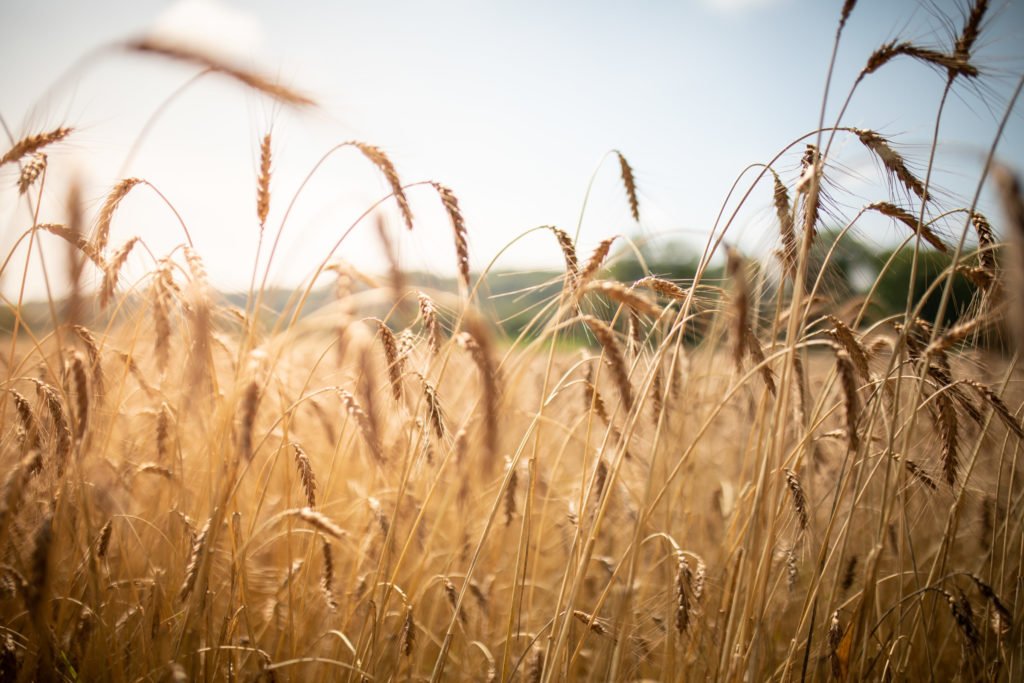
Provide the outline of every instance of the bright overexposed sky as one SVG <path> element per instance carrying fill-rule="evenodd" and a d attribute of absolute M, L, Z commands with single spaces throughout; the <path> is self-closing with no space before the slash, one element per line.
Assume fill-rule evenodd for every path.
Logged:
<path fill-rule="evenodd" d="M 82 179 L 93 212 L 119 177 L 138 176 L 153 182 L 183 216 L 216 285 L 230 290 L 247 287 L 256 251 L 255 181 L 260 137 L 273 129 L 274 172 L 268 240 L 273 238 L 303 178 L 334 143 L 356 139 L 380 146 L 390 155 L 404 181 L 437 180 L 453 188 L 467 217 L 473 269 L 480 269 L 519 234 L 544 223 L 575 231 L 589 180 L 597 172 L 581 226 L 580 252 L 615 233 L 648 240 L 680 239 L 701 246 L 736 178 L 748 164 L 768 161 L 784 146 L 815 127 L 841 0 L 512 1 L 442 0 L 431 2 L 372 0 L 307 1 L 149 0 L 4 0 L 0 14 L 0 113 L 15 137 L 69 124 L 77 131 L 51 152 L 50 200 L 41 206 L 39 222 L 62 222 L 62 187 L 74 174 Z M 937 184 L 968 202 L 1007 100 L 1024 68 L 1024 2 L 995 0 L 976 51 L 984 76 L 955 88 L 941 123 Z M 285 223 L 270 282 L 285 285 L 300 283 L 364 209 L 388 191 L 372 165 L 350 149 L 332 156 L 306 185 Z M 901 38 L 947 47 L 966 14 L 967 0 L 860 0 L 843 34 L 828 112 L 833 118 L 868 55 L 886 40 Z M 910 60 L 895 60 L 862 83 L 843 123 L 882 131 L 924 168 L 944 76 Z M 206 76 L 184 90 L 138 138 L 147 121 L 199 69 L 108 47 L 151 32 L 187 41 L 311 95 L 320 103 L 314 110 L 291 110 L 219 76 Z M 436 196 L 424 186 L 409 190 L 417 227 L 407 234 L 397 219 L 391 222 L 404 267 L 447 274 L 455 268 L 449 228 Z M 158 257 L 182 241 L 175 217 L 147 187 L 129 194 L 113 222 L 112 244 L 139 234 Z M 837 197 L 851 214 L 865 202 L 888 199 L 874 160 L 854 141 L 844 137 L 836 151 L 854 195 Z M 757 188 L 728 234 L 752 255 L 770 254 L 775 237 L 770 183 Z M 33 219 L 15 190 L 16 170 L 0 168 L 0 246 L 5 254 Z M 536 232 L 502 254 L 498 268 L 558 267 L 561 255 L 550 234 Z M 345 239 L 337 255 L 369 270 L 382 267 L 381 252 L 370 220 Z M 1024 171 L 1024 108 L 1017 105 L 999 148 L 1002 160 Z M 631 220 L 611 149 L 621 150 L 635 169 L 641 204 L 641 226 Z M 22 250 L 0 280 L 4 295 L 16 293 L 25 259 Z M 58 282 L 64 248 L 46 235 L 48 267 Z M 153 263 L 139 250 L 127 265 L 127 283 L 143 276 Z M 44 296 L 40 263 L 29 265 L 28 295 Z M 795 180 L 802 143 L 778 167 L 788 182 Z M 895 239 L 896 230 L 881 221 L 865 235 L 880 242 Z"/>

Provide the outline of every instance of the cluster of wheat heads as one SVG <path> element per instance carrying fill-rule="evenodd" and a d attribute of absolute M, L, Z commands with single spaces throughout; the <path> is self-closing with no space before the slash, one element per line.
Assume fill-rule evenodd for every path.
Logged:
<path fill-rule="evenodd" d="M 454 191 L 438 183 L 403 184 L 388 155 L 372 144 L 345 142 L 380 171 L 406 227 L 414 229 L 412 189 L 435 193 L 451 220 L 459 293 L 417 287 L 394 257 L 384 284 L 331 254 L 280 312 L 264 307 L 256 272 L 246 307 L 232 307 L 212 289 L 184 222 L 182 247 L 151 258 L 149 272 L 127 288 L 120 272 L 146 245 L 137 237 L 109 245 L 118 205 L 147 180 L 118 179 L 91 220 L 73 187 L 64 223 L 39 217 L 49 149 L 75 133 L 65 127 L 12 142 L 0 169 L 34 214 L 18 245 L 58 239 L 67 244 L 71 294 L 49 302 L 49 321 L 24 319 L 22 299 L 4 301 L 13 315 L 0 408 L 0 671 L 4 680 L 511 680 L 1020 679 L 1022 671 L 1021 593 L 1020 373 L 1012 334 L 1001 353 L 981 348 L 1019 314 L 1020 253 L 1011 242 L 1024 234 L 1022 194 L 1012 173 L 994 169 L 1007 211 L 1000 230 L 972 206 L 940 205 L 928 183 L 882 134 L 835 124 L 791 144 L 761 171 L 741 203 L 772 199 L 779 228 L 777 261 L 768 268 L 723 245 L 730 222 L 715 227 L 695 278 L 681 283 L 650 274 L 632 283 L 607 278 L 614 236 L 583 256 L 563 229 L 544 227 L 564 256 L 565 272 L 518 338 L 505 338 L 470 270 L 467 228 Z M 954 256 L 932 287 L 946 290 L 957 276 L 975 284 L 973 305 L 952 325 L 920 319 L 918 291 L 896 318 L 868 319 L 874 290 L 851 302 L 832 299 L 821 275 L 845 236 L 868 211 L 892 218 L 918 250 L 937 249 Z M 842 220 L 843 230 L 822 261 L 812 259 L 838 178 L 829 143 L 848 135 L 880 164 L 882 197 Z M 895 58 L 913 58 L 947 75 L 947 89 L 980 75 L 971 51 L 988 8 L 975 2 L 953 46 L 889 43 L 870 56 L 863 77 Z M 131 49 L 185 60 L 299 107 L 309 100 L 264 78 L 143 40 Z M 255 218 L 263 231 L 272 205 L 272 137 L 261 137 Z M 616 151 L 631 214 L 641 216 L 633 170 Z M 333 278 L 333 302 L 307 311 L 313 288 Z M 788 180 L 785 161 L 800 157 L 797 177 Z M 712 275 L 717 253 L 725 251 L 725 269 Z M 836 43 L 854 5 L 844 4 Z M 97 292 L 83 285 L 93 271 Z"/>

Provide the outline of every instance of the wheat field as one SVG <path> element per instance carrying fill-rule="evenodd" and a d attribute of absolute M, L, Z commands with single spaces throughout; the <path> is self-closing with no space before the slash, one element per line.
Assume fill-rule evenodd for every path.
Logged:
<path fill-rule="evenodd" d="M 396 211 L 404 230 L 418 230 L 408 189 L 426 186 L 449 218 L 456 262 L 445 288 L 405 271 L 396 256 L 382 273 L 371 273 L 336 247 L 294 292 L 271 291 L 255 265 L 250 290 L 232 298 L 214 288 L 184 222 L 177 249 L 154 254 L 140 237 L 110 243 L 120 204 L 133 193 L 156 189 L 144 178 L 113 178 L 101 206 L 88 211 L 73 184 L 58 217 L 42 212 L 49 151 L 76 140 L 75 124 L 14 136 L 0 160 L 0 191 L 18 194 L 35 215 L 3 263 L 4 281 L 22 281 L 21 295 L 7 299 L 0 412 L 0 680 L 233 681 L 1019 680 L 1024 677 L 1023 580 L 1022 384 L 1024 200 L 1018 178 L 993 146 L 976 185 L 996 188 L 1003 211 L 983 216 L 974 197 L 934 192 L 929 154 L 908 157 L 893 138 L 848 124 L 841 115 L 786 145 L 742 180 L 732 208 L 760 202 L 775 216 L 774 255 L 761 259 L 733 245 L 729 210 L 711 232 L 691 278 L 671 278 L 640 264 L 622 236 L 608 236 L 591 252 L 577 252 L 577 234 L 541 225 L 566 268 L 529 289 L 514 331 L 488 295 L 491 272 L 470 260 L 472 233 L 461 212 L 457 190 L 432 180 L 407 183 L 386 151 L 366 141 L 344 142 L 325 153 L 362 157 L 390 188 L 349 230 L 375 231 L 389 250 L 382 210 Z M 855 83 L 829 85 L 851 100 L 862 82 L 897 59 L 940 74 L 948 94 L 983 77 L 973 53 L 990 7 L 975 0 L 948 45 L 893 40 L 867 56 Z M 830 279 L 861 221 L 878 214 L 903 241 L 863 292 L 844 290 Z M 143 39 L 124 47 L 133 52 L 194 65 L 285 107 L 313 106 L 311 96 L 261 75 L 179 47 Z M 269 207 L 290 201 L 275 193 L 273 133 L 253 141 L 259 164 L 253 187 L 263 255 L 278 256 Z M 33 244 L 65 250 L 68 288 L 34 304 L 23 297 Z M 837 179 L 852 154 L 872 159 L 875 199 L 861 204 Z M 621 177 L 621 197 L 638 223 L 644 210 L 628 156 L 616 151 L 607 158 Z M 899 255 L 907 256 L 909 275 L 895 310 L 880 309 L 877 298 Z M 124 281 L 124 264 L 145 251 L 152 267 L 140 281 Z M 922 290 L 916 277 L 932 257 L 943 259 Z M 849 0 L 840 9 L 835 45 L 856 4 Z M 626 261 L 640 277 L 616 278 Z M 1017 93 L 997 114 L 1012 117 Z"/>

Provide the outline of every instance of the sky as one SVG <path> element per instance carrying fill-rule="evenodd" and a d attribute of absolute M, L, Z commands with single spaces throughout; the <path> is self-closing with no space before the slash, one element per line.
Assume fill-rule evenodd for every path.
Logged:
<path fill-rule="evenodd" d="M 250 281 L 259 233 L 254 201 L 259 139 L 272 131 L 274 168 L 266 242 L 282 231 L 268 282 L 289 287 L 305 281 L 346 229 L 388 189 L 376 170 L 352 148 L 331 155 L 296 195 L 316 161 L 335 144 L 356 138 L 386 150 L 405 183 L 434 179 L 452 187 L 467 218 L 472 266 L 524 270 L 559 267 L 562 258 L 552 235 L 528 230 L 548 223 L 576 233 L 583 255 L 604 238 L 618 233 L 658 250 L 673 240 L 700 249 L 725 202 L 730 212 L 738 202 L 729 189 L 750 164 L 763 163 L 816 126 L 841 2 L 820 0 L 537 1 L 483 2 L 477 0 L 300 2 L 207 0 L 74 2 L 67 0 L 2 0 L 0 15 L 0 115 L 16 137 L 64 125 L 75 126 L 75 133 L 51 152 L 47 195 L 38 222 L 63 221 L 63 190 L 73 176 L 81 180 L 91 212 L 120 177 L 138 176 L 154 184 L 183 217 L 217 287 L 242 290 Z M 1011 93 L 1024 69 L 1024 1 L 995 0 L 976 52 L 984 75 L 954 88 L 941 122 L 935 181 L 954 207 L 969 201 Z M 887 40 L 902 39 L 947 46 L 964 19 L 966 0 L 860 0 L 843 32 L 825 120 L 833 121 L 867 55 Z M 924 169 L 945 78 L 920 64 L 897 59 L 861 83 L 843 119 L 844 125 L 880 130 Z M 150 33 L 185 42 L 262 73 L 316 98 L 316 109 L 296 111 L 219 76 L 204 76 L 161 107 L 198 69 L 110 46 Z M 427 185 L 409 190 L 416 227 L 407 233 L 389 203 L 385 212 L 404 268 L 453 274 L 454 247 L 441 205 Z M 140 186 L 119 207 L 110 236 L 114 246 L 137 234 L 157 258 L 183 240 L 176 219 L 153 191 Z M 871 156 L 848 136 L 836 139 L 836 173 L 845 174 L 839 208 L 852 214 L 866 202 L 890 199 Z M 760 184 L 729 227 L 728 240 L 755 257 L 768 258 L 776 239 L 770 184 Z M 6 255 L 33 220 L 25 201 L 17 197 L 15 170 L 0 168 L 0 246 Z M 336 255 L 367 271 L 384 270 L 373 222 L 364 220 L 342 243 Z M 1018 104 L 997 148 L 1002 161 L 1024 172 L 1024 113 Z M 633 166 L 640 195 L 640 225 L 631 219 L 612 150 L 620 150 Z M 0 279 L 0 292 L 16 297 L 26 254 L 21 247 Z M 52 287 L 59 292 L 63 247 L 47 236 L 44 250 Z M 864 220 L 863 237 L 884 245 L 900 236 L 889 222 Z M 140 250 L 128 261 L 125 282 L 138 284 L 152 266 L 152 256 Z M 26 285 L 28 297 L 45 296 L 42 263 L 33 255 Z M 778 162 L 777 169 L 792 187 L 803 147 L 800 143 Z M 981 209 L 999 215 L 986 192 Z M 744 192 L 754 177 L 748 171 L 739 186 Z"/>

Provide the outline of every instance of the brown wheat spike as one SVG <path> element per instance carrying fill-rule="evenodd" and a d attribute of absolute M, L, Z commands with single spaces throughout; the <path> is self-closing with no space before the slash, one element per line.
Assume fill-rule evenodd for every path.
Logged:
<path fill-rule="evenodd" d="M 782 242 L 782 260 L 785 270 L 791 277 L 795 275 L 797 268 L 797 258 L 799 250 L 790 203 L 788 192 L 775 170 L 769 169 L 772 173 L 774 190 L 773 195 L 773 200 L 779 224 L 780 235 Z"/>
<path fill-rule="evenodd" d="M 588 363 L 586 367 L 586 378 L 584 382 L 584 409 L 586 413 L 593 409 L 604 423 L 610 425 L 611 420 L 604 402 L 594 382 L 594 375 L 593 364 Z"/>
<path fill-rule="evenodd" d="M 297 509 L 289 510 L 287 513 L 298 518 L 314 527 L 318 530 L 336 539 L 341 540 L 345 537 L 346 532 L 332 520 L 325 515 L 309 507 L 304 507 Z"/>
<path fill-rule="evenodd" d="M 921 355 L 926 358 L 944 353 L 980 328 L 988 324 L 990 320 L 981 316 L 977 316 L 959 323 L 947 329 L 924 349 Z"/>
<path fill-rule="evenodd" d="M 562 251 L 566 267 L 568 287 L 571 290 L 575 288 L 579 269 L 578 259 L 575 245 L 571 237 L 565 231 L 553 226 L 549 226 L 555 236 Z"/>
<path fill-rule="evenodd" d="M 844 665 L 840 658 L 839 651 L 840 645 L 843 639 L 844 632 L 839 617 L 839 610 L 836 610 L 831 617 L 827 635 L 827 643 L 829 650 L 829 657 L 832 669 L 833 676 L 839 680 L 843 680 Z"/>
<path fill-rule="evenodd" d="M 784 470 L 786 482 L 793 499 L 793 505 L 798 517 L 800 529 L 806 530 L 809 523 L 809 517 L 806 497 L 801 483 L 798 477 L 794 471 L 788 468 Z"/>
<path fill-rule="evenodd" d="M 454 242 L 456 254 L 456 264 L 461 284 L 468 290 L 470 286 L 470 271 L 468 241 L 468 233 L 463 215 L 459 206 L 458 200 L 450 188 L 434 181 L 431 184 L 439 196 L 447 214 L 453 231 Z"/>
<path fill-rule="evenodd" d="M 971 221 L 975 229 L 978 240 L 978 259 L 981 267 L 992 282 L 995 278 L 997 266 L 994 248 L 995 244 L 994 234 L 991 225 L 985 216 L 978 212 L 972 212 Z"/>
<path fill-rule="evenodd" d="M 906 189 L 924 201 L 928 201 L 930 197 L 926 195 L 922 182 L 910 172 L 902 156 L 893 149 L 885 138 L 871 130 L 853 128 L 853 132 L 857 135 L 862 144 L 880 160 L 886 170 L 902 183 Z M 916 231 L 917 221 L 913 219 L 911 229 Z"/>
<path fill-rule="evenodd" d="M 411 657 L 414 651 L 416 635 L 416 626 L 414 616 L 413 607 L 410 603 L 406 608 L 406 612 L 401 634 L 400 643 L 400 650 L 406 658 Z"/>
<path fill-rule="evenodd" d="M 100 305 L 101 309 L 105 309 L 114 295 L 116 289 L 120 271 L 126 262 L 132 250 L 141 239 L 136 236 L 126 241 L 110 258 L 104 270 L 104 274 L 101 288 Z"/>
<path fill-rule="evenodd" d="M 157 412 L 157 458 L 162 462 L 167 463 L 171 456 L 171 409 L 166 400 L 160 402 L 160 411 Z"/>
<path fill-rule="evenodd" d="M 612 371 L 619 393 L 627 412 L 631 411 L 633 406 L 633 395 L 627 366 L 620 347 L 615 337 L 614 331 L 606 324 L 593 316 L 585 315 L 581 319 L 591 329 L 604 351 L 606 360 Z"/>
<path fill-rule="evenodd" d="M 252 380 L 247 386 L 243 396 L 241 410 L 241 422 L 239 434 L 239 450 L 244 461 L 249 462 L 253 457 L 253 433 L 259 402 L 261 397 L 260 386 L 256 380 Z"/>
<path fill-rule="evenodd" d="M 953 53 L 955 57 L 965 62 L 969 61 L 974 44 L 980 34 L 981 24 L 988 8 L 988 0 L 975 0 L 972 5 L 960 34 L 956 39 Z"/>
<path fill-rule="evenodd" d="M 424 396 L 427 406 L 428 417 L 438 439 L 444 439 L 446 432 L 444 424 L 444 413 L 438 397 L 436 389 L 426 378 L 421 375 L 420 378 L 423 386 Z"/>
<path fill-rule="evenodd" d="M 689 624 L 690 612 L 690 602 L 688 593 L 692 590 L 692 572 L 685 556 L 680 551 L 677 555 L 677 568 L 675 584 L 676 601 L 675 610 L 675 628 L 681 635 L 686 632 Z"/>
<path fill-rule="evenodd" d="M 16 411 L 18 415 L 21 426 L 26 435 L 25 448 L 30 449 L 37 447 L 40 433 L 38 422 L 33 409 L 29 401 L 19 392 L 13 389 L 7 389 L 14 399 Z"/>
<path fill-rule="evenodd" d="M 838 30 L 841 32 L 853 10 L 857 0 L 845 0 L 843 7 L 842 6 L 840 21 Z"/>
<path fill-rule="evenodd" d="M 834 315 L 829 314 L 824 317 L 833 324 L 833 329 L 829 331 L 829 335 L 833 337 L 839 343 L 849 356 L 857 372 L 865 382 L 871 382 L 871 377 L 868 359 L 868 353 L 853 331 L 844 322 Z"/>
<path fill-rule="evenodd" d="M 849 353 L 841 349 L 836 351 L 836 360 L 843 392 L 846 421 L 846 428 L 850 449 L 854 451 L 858 451 L 860 444 L 860 438 L 857 429 L 857 425 L 860 409 L 855 372 L 855 366 Z"/>
<path fill-rule="evenodd" d="M 663 368 L 660 362 L 655 365 L 650 392 L 652 409 L 652 421 L 656 426 L 664 409 L 664 403 L 663 399 L 664 393 Z"/>
<path fill-rule="evenodd" d="M 293 441 L 291 445 L 293 449 L 296 465 L 301 483 L 306 497 L 307 503 L 310 508 L 316 508 L 316 493 L 317 485 L 316 478 L 309 457 L 300 444 Z"/>
<path fill-rule="evenodd" d="M 0 166 L 9 163 L 18 161 L 25 156 L 36 152 L 42 148 L 59 141 L 68 136 L 74 130 L 69 127 L 60 127 L 51 131 L 28 136 L 16 142 L 0 159 Z"/>
<path fill-rule="evenodd" d="M 108 552 L 112 534 L 112 519 L 109 519 L 101 529 L 98 538 L 96 550 L 96 556 L 99 560 L 105 558 Z"/>
<path fill-rule="evenodd" d="M 71 357 L 70 369 L 74 384 L 74 392 L 76 400 L 75 415 L 75 437 L 80 440 L 83 438 L 88 422 L 90 400 L 88 380 L 84 361 L 81 355 L 77 352 Z"/>
<path fill-rule="evenodd" d="M 437 357 L 440 352 L 440 341 L 438 320 L 436 307 L 432 299 L 423 292 L 418 292 L 418 298 L 419 308 L 423 323 L 427 336 L 428 346 L 432 356 Z"/>
<path fill-rule="evenodd" d="M 657 318 L 661 313 L 661 309 L 653 302 L 633 289 L 618 282 L 606 280 L 601 280 L 588 283 L 581 291 L 588 292 L 597 292 L 625 306 L 634 311 Z"/>
<path fill-rule="evenodd" d="M 770 393 L 775 396 L 777 391 L 772 368 L 767 364 L 765 354 L 758 338 L 751 327 L 747 325 L 744 336 L 746 347 L 750 354 L 755 365 L 759 367 L 762 378 Z"/>
<path fill-rule="evenodd" d="M 971 651 L 977 650 L 980 644 L 980 635 L 974 622 L 973 608 L 963 592 L 958 589 L 959 599 L 947 591 L 940 589 L 935 589 L 944 595 L 954 620 L 960 630 L 966 644 Z"/>
<path fill-rule="evenodd" d="M 952 487 L 956 484 L 959 463 L 958 458 L 958 420 L 952 399 L 944 392 L 937 395 L 938 411 L 938 428 L 942 444 L 941 453 L 941 459 L 945 481 Z"/>
<path fill-rule="evenodd" d="M 1024 430 L 1019 419 L 1013 414 L 1003 400 L 988 386 L 980 382 L 965 378 L 962 382 L 972 388 L 987 402 L 992 406 L 996 414 L 1008 429 L 1019 439 L 1024 440 Z"/>
<path fill-rule="evenodd" d="M 374 519 L 381 531 L 382 537 L 387 537 L 390 532 L 390 522 L 388 517 L 384 512 L 380 500 L 373 496 L 368 496 L 367 502 Z"/>
<path fill-rule="evenodd" d="M 263 136 L 260 146 L 260 164 L 257 182 L 257 198 L 256 209 L 261 231 L 264 227 L 269 213 L 272 151 L 271 146 L 271 135 L 269 132 Z"/>
<path fill-rule="evenodd" d="M 55 445 L 55 463 L 58 476 L 62 476 L 72 448 L 72 434 L 69 420 L 56 390 L 51 386 L 42 381 L 34 380 L 38 392 L 43 398 L 53 423 L 56 438 Z"/>
<path fill-rule="evenodd" d="M 611 637 L 612 632 L 610 627 L 606 621 L 584 611 L 580 610 L 574 610 L 573 615 L 576 619 L 587 626 L 589 630 L 598 635 L 607 637 Z"/>
<path fill-rule="evenodd" d="M 29 566 L 29 575 L 25 593 L 25 600 L 27 609 L 34 619 L 38 619 L 38 612 L 43 606 L 49 587 L 51 577 L 50 568 L 50 559 L 53 540 L 53 514 L 48 512 L 35 531 L 33 549 Z"/>
<path fill-rule="evenodd" d="M 535 647 L 531 656 L 525 679 L 529 683 L 541 683 L 544 669 L 544 653 L 543 649 L 539 647 Z"/>
<path fill-rule="evenodd" d="M 118 182 L 107 196 L 100 210 L 92 242 L 97 252 L 102 253 L 106 248 L 108 241 L 111 222 L 114 214 L 119 204 L 136 185 L 143 182 L 140 178 L 127 178 Z"/>
<path fill-rule="evenodd" d="M 629 203 L 632 216 L 635 221 L 639 222 L 640 218 L 639 213 L 639 205 L 636 185 L 633 170 L 621 152 L 615 150 L 620 166 L 620 173 L 626 192 Z"/>
<path fill-rule="evenodd" d="M 375 318 L 379 331 L 392 393 L 396 401 L 400 401 L 402 396 L 402 377 L 404 370 L 404 358 L 399 355 L 397 341 L 393 333 L 384 321 Z"/>
<path fill-rule="evenodd" d="M 182 602 L 186 600 L 194 589 L 201 565 L 202 558 L 213 520 L 211 516 L 193 539 L 189 560 L 186 566 L 183 582 L 178 594 L 178 600 Z"/>
<path fill-rule="evenodd" d="M 256 73 L 235 67 L 206 54 L 192 50 L 182 45 L 165 42 L 155 38 L 145 38 L 125 44 L 125 48 L 131 51 L 157 55 L 175 60 L 193 64 L 210 71 L 222 74 L 284 103 L 294 106 L 314 106 L 315 102 L 308 97 L 288 87 L 275 83 Z"/>
<path fill-rule="evenodd" d="M 326 539 L 322 539 L 323 566 L 320 584 L 325 600 L 327 606 L 330 611 L 337 611 L 338 605 L 333 594 L 334 570 L 334 565 L 332 549 L 330 542 Z"/>
<path fill-rule="evenodd" d="M 338 390 L 339 396 L 345 409 L 356 421 L 360 429 L 372 455 L 378 464 L 383 464 L 384 460 L 383 453 L 373 422 L 367 413 L 356 401 L 352 394 L 345 390 Z"/>
<path fill-rule="evenodd" d="M 979 591 L 990 603 L 993 608 L 1001 617 L 1002 621 L 1000 630 L 1004 630 L 1008 631 L 1012 628 L 1013 620 L 1012 614 L 1003 601 L 998 596 L 990 585 L 974 573 L 968 573 L 968 575 L 975 584 Z"/>
<path fill-rule="evenodd" d="M 821 153 L 816 145 L 807 143 L 805 151 L 801 159 L 801 174 L 795 189 L 799 199 L 802 195 L 801 214 L 802 225 L 808 233 L 808 239 L 812 241 L 816 236 L 816 228 L 818 224 L 823 192 L 821 179 L 823 174 L 824 164 Z"/>
<path fill-rule="evenodd" d="M 895 219 L 907 226 L 912 231 L 917 233 L 937 250 L 943 253 L 948 253 L 948 248 L 942 241 L 927 225 L 921 224 L 919 231 L 917 217 L 907 211 L 888 202 L 876 202 L 868 205 L 865 209 L 876 211 L 884 215 Z"/>
<path fill-rule="evenodd" d="M 64 239 L 68 243 L 78 249 L 98 267 L 102 270 L 105 266 L 103 258 L 94 248 L 92 244 L 79 234 L 60 224 L 46 223 L 35 226 L 36 229 L 43 230 Z"/>
<path fill-rule="evenodd" d="M 166 258 L 160 260 L 154 277 L 151 296 L 155 335 L 154 344 L 154 353 L 157 359 L 158 369 L 163 373 L 166 369 L 169 361 L 171 328 L 170 323 L 170 308 L 172 294 L 176 289 L 173 279 L 173 271 L 170 259 Z"/>
<path fill-rule="evenodd" d="M 672 282 L 664 279 L 653 276 L 648 276 L 636 281 L 633 285 L 634 288 L 647 288 L 659 294 L 675 299 L 680 300 L 685 299 L 687 292 Z"/>
<path fill-rule="evenodd" d="M 483 323 L 475 317 L 469 317 L 466 322 L 466 331 L 459 335 L 459 342 L 469 353 L 477 368 L 482 386 L 484 409 L 485 443 L 487 454 L 486 467 L 489 468 L 491 463 L 498 457 L 499 417 L 499 382 L 498 371 L 493 362 L 490 335 Z"/>
<path fill-rule="evenodd" d="M 408 200 L 394 165 L 386 154 L 378 147 L 358 141 L 351 141 L 350 144 L 356 147 L 369 161 L 375 165 L 384 176 L 397 202 L 405 224 L 408 230 L 413 230 L 413 218 Z"/>
<path fill-rule="evenodd" d="M 504 505 L 505 519 L 505 527 L 509 526 L 512 522 L 516 513 L 516 493 L 518 485 L 518 474 L 511 456 L 506 456 L 506 469 L 509 473 L 509 477 L 508 484 L 505 491 Z"/>
<path fill-rule="evenodd" d="M 135 379 L 146 394 L 152 397 L 157 395 L 157 390 L 150 384 L 142 371 L 138 366 L 133 357 L 127 353 L 123 352 L 118 353 L 129 372 Z"/>
<path fill-rule="evenodd" d="M 727 245 L 727 276 L 734 281 L 734 287 L 732 299 L 732 307 L 735 311 L 733 333 L 733 358 L 738 370 L 747 347 L 745 331 L 748 327 L 749 311 L 749 286 L 744 269 L 744 262 L 742 257 L 735 248 Z"/>
<path fill-rule="evenodd" d="M 22 168 L 18 181 L 19 195 L 24 195 L 46 169 L 47 165 L 47 155 L 39 152 L 33 154 L 31 158 Z"/>
<path fill-rule="evenodd" d="M 858 562 L 858 558 L 856 555 L 852 555 L 849 559 L 846 566 L 840 586 L 841 589 L 844 593 L 852 587 L 856 576 L 856 570 Z"/>
<path fill-rule="evenodd" d="M 583 267 L 580 269 L 576 284 L 577 288 L 584 286 L 593 276 L 601 266 L 607 256 L 616 237 L 612 237 L 601 241 Z"/>
<path fill-rule="evenodd" d="M 907 41 L 891 41 L 884 44 L 871 54 L 865 66 L 857 77 L 858 81 L 877 70 L 893 59 L 899 56 L 906 56 L 946 70 L 953 76 L 960 75 L 967 77 L 976 77 L 979 73 L 977 68 L 967 62 L 964 57 L 957 55 L 949 55 L 933 50 L 919 47 Z"/>
<path fill-rule="evenodd" d="M 605 491 L 609 469 L 607 463 L 603 458 L 599 458 L 595 470 L 593 483 L 594 491 L 594 501 L 600 501 Z"/>
<path fill-rule="evenodd" d="M 457 589 L 449 577 L 443 577 L 443 589 L 447 599 L 453 611 L 458 613 L 458 617 L 461 621 L 465 622 L 465 612 L 459 608 L 458 597 L 458 593 Z"/>
<path fill-rule="evenodd" d="M 937 485 L 933 478 L 911 459 L 907 458 L 902 460 L 907 471 L 924 486 L 933 491 L 937 490 Z M 902 459 L 898 456 L 894 456 L 898 459 Z"/>

